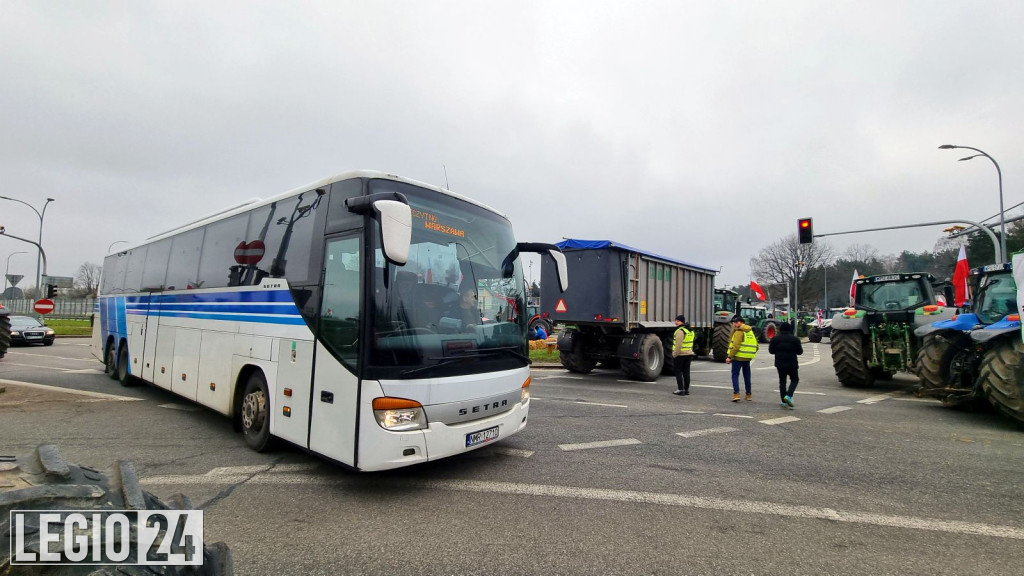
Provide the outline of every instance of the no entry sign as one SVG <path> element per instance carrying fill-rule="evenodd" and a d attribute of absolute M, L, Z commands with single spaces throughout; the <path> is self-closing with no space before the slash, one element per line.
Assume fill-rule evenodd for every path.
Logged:
<path fill-rule="evenodd" d="M 259 240 L 255 240 L 249 243 L 241 242 L 236 248 L 234 252 L 234 258 L 237 263 L 243 265 L 250 265 L 257 264 L 263 258 L 265 251 L 265 246 L 263 242 Z"/>
<path fill-rule="evenodd" d="M 34 311 L 40 314 L 46 314 L 51 313 L 54 309 L 54 302 L 49 299 L 40 299 L 35 302 L 33 307 Z"/>

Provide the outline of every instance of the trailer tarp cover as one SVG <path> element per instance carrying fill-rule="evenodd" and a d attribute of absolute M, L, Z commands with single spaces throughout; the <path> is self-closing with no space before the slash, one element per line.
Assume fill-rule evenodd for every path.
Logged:
<path fill-rule="evenodd" d="M 637 253 L 654 258 L 673 263 L 709 272 L 717 275 L 717 271 L 707 267 L 652 253 L 634 248 L 620 243 L 609 240 L 595 240 L 567 239 L 556 244 L 562 250 L 570 249 L 587 250 L 613 248 Z"/>

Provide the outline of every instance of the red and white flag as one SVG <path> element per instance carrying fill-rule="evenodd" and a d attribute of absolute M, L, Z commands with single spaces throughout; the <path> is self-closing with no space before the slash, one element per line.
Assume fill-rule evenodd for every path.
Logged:
<path fill-rule="evenodd" d="M 752 281 L 750 283 L 750 288 L 753 293 L 757 298 L 758 300 L 762 301 L 766 301 L 766 295 L 763 289 L 756 282 Z"/>
<path fill-rule="evenodd" d="M 968 283 L 969 277 L 969 268 L 964 246 L 961 245 L 953 276 L 954 294 L 954 305 L 960 307 L 970 300 L 970 296 Z"/>
<path fill-rule="evenodd" d="M 849 306 L 853 308 L 855 304 L 856 288 L 856 281 L 858 278 L 858 273 L 856 268 L 853 273 L 853 277 L 851 281 L 850 291 Z"/>
<path fill-rule="evenodd" d="M 822 325 L 822 310 L 819 308 L 816 309 L 816 315 L 817 325 L 820 329 Z"/>

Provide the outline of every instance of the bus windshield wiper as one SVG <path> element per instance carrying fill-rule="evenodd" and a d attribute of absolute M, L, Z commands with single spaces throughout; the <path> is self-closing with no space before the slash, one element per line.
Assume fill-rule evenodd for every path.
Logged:
<path fill-rule="evenodd" d="M 514 346 L 510 346 L 506 347 L 501 347 L 477 349 L 469 353 L 460 353 L 460 355 L 473 356 L 477 357 L 482 356 L 488 356 L 500 354 L 508 354 L 525 361 L 529 364 L 529 357 L 518 351 L 518 347 Z"/>
<path fill-rule="evenodd" d="M 443 366 L 448 365 L 462 361 L 465 358 L 451 358 L 433 357 L 427 359 L 432 360 L 442 360 L 435 364 L 427 365 L 402 371 L 400 374 L 403 376 L 407 376 Z"/>

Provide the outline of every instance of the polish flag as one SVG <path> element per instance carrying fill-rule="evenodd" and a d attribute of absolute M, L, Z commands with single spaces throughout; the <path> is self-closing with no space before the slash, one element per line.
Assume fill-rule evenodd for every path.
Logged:
<path fill-rule="evenodd" d="M 858 278 L 858 273 L 856 268 L 853 273 L 853 277 L 851 281 L 850 291 L 849 306 L 854 307 L 855 303 L 856 287 L 856 283 L 855 283 Z"/>
<path fill-rule="evenodd" d="M 962 306 L 970 300 L 968 281 L 969 277 L 969 268 L 964 246 L 961 245 L 953 276 L 954 294 L 954 305 L 958 307 Z"/>
<path fill-rule="evenodd" d="M 759 301 L 766 301 L 766 295 L 762 288 L 756 282 L 752 281 L 750 283 L 750 288 Z"/>
<path fill-rule="evenodd" d="M 822 325 L 822 310 L 819 308 L 816 309 L 816 315 L 817 325 L 820 329 Z"/>

